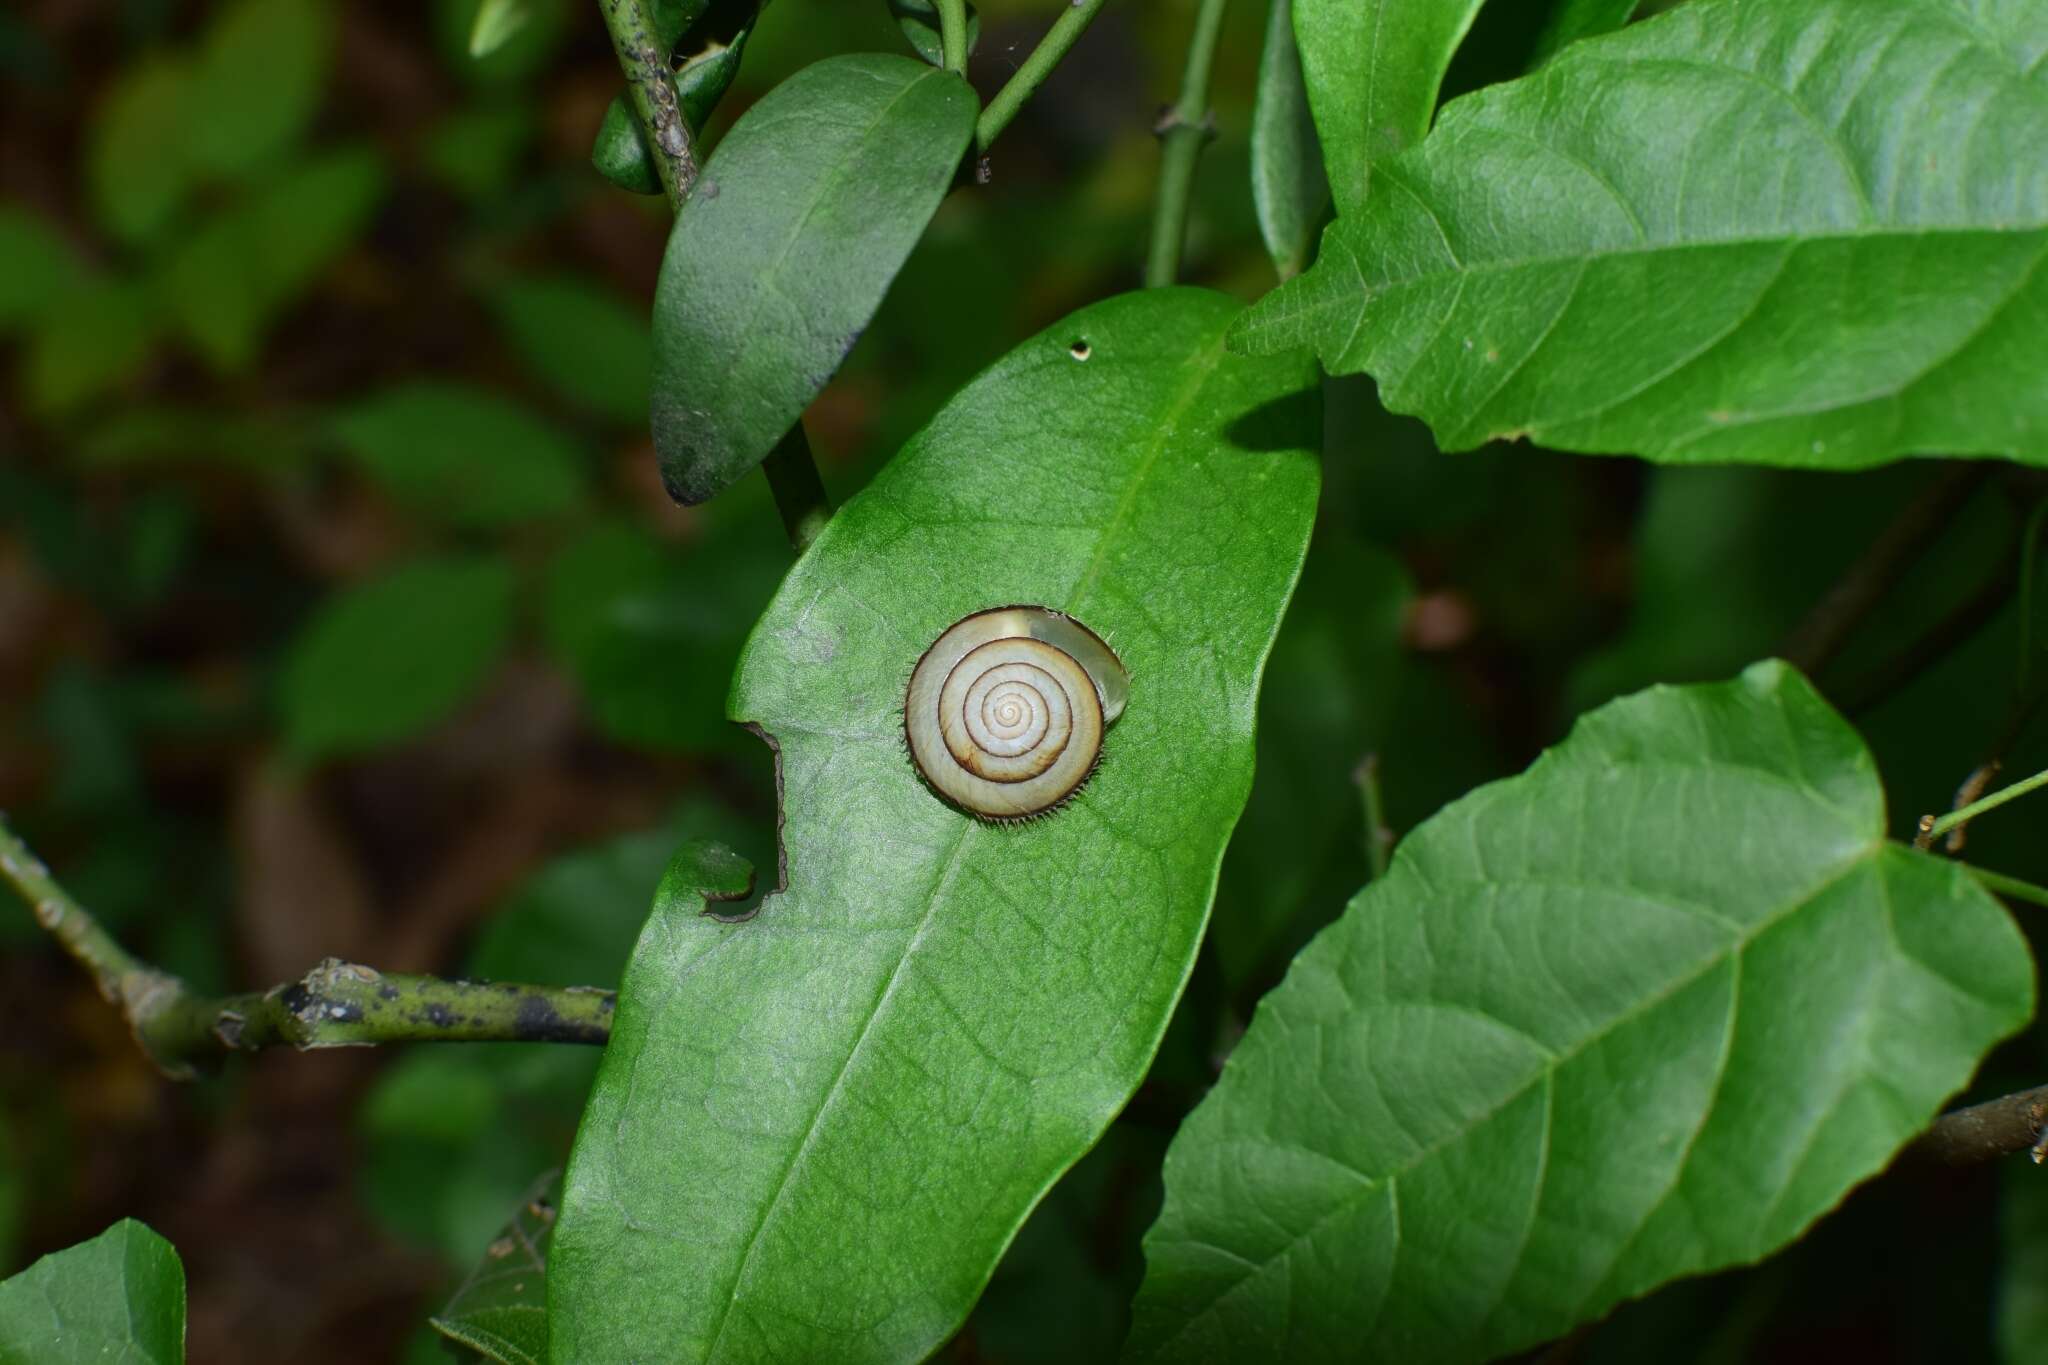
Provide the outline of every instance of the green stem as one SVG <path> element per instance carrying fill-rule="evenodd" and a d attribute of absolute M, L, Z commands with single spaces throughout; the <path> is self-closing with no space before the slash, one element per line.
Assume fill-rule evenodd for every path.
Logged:
<path fill-rule="evenodd" d="M 1354 777 L 1361 789 L 1365 822 L 1366 851 L 1373 881 L 1379 880 L 1386 874 L 1393 837 L 1386 824 L 1382 791 L 1379 773 L 1379 758 L 1376 753 L 1367 755 L 1354 772 Z"/>
<path fill-rule="evenodd" d="M 599 6 L 611 37 L 627 87 L 628 98 L 645 137 L 661 186 L 673 209 L 679 212 L 697 173 L 690 133 L 680 108 L 670 58 L 658 39 L 648 0 L 599 0 Z"/>
<path fill-rule="evenodd" d="M 698 172 L 690 132 L 679 105 L 671 61 L 658 40 L 648 0 L 599 0 L 599 6 L 619 59 L 630 102 L 652 156 L 658 178 L 674 212 L 680 213 Z M 792 541 L 800 553 L 830 516 L 831 506 L 811 457 L 808 443 L 800 423 L 787 433 L 766 461 L 771 488 Z M 942 24 L 948 23 L 948 7 L 959 16 L 957 38 L 964 70 L 965 46 L 964 0 L 939 0 Z"/>
<path fill-rule="evenodd" d="M 1188 50 L 1179 99 L 1161 119 L 1156 129 L 1162 140 L 1162 157 L 1152 236 L 1143 280 L 1148 288 L 1173 284 L 1179 273 L 1195 167 L 1201 148 L 1214 131 L 1207 103 L 1211 71 L 1226 0 L 1201 0 Z"/>
<path fill-rule="evenodd" d="M 2043 771 L 2000 790 L 1933 820 L 1925 826 L 1924 836 L 1930 843 L 1975 817 L 2028 794 L 2048 784 L 2048 771 Z"/>
<path fill-rule="evenodd" d="M 784 435 L 762 464 L 792 545 L 801 555 L 817 537 L 832 514 L 832 508 L 803 429 L 800 423 Z"/>
<path fill-rule="evenodd" d="M 1107 0 L 1073 0 L 1053 23 L 1044 37 L 982 111 L 976 127 L 977 151 L 983 155 L 1097 16 Z"/>
<path fill-rule="evenodd" d="M 2008 898 L 2048 908 L 2048 888 L 2016 878 L 1993 872 L 1971 864 L 1962 864 L 1965 870 L 1987 890 Z"/>
<path fill-rule="evenodd" d="M 182 1080 L 196 1075 L 196 1062 L 232 1052 L 251 1052 L 282 1043 L 305 1049 L 415 1041 L 541 1041 L 603 1044 L 608 1038 L 615 995 L 609 990 L 580 987 L 559 988 L 381 973 L 367 966 L 328 958 L 300 979 L 263 992 L 216 998 L 198 995 L 184 982 L 129 954 L 54 878 L 22 840 L 0 821 L 0 876 L 30 904 L 38 921 L 93 978 L 102 995 L 120 1010 L 142 1049 L 166 1075 Z"/>
<path fill-rule="evenodd" d="M 934 0 L 940 21 L 943 68 L 957 75 L 965 76 L 967 61 L 967 24 L 965 0 Z"/>

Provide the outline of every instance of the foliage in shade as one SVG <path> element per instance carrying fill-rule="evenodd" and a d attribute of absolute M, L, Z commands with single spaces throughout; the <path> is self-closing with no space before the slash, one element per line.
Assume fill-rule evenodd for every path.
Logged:
<path fill-rule="evenodd" d="M 1369 198 L 1344 197 L 1315 270 L 1282 287 L 1248 314 L 1232 344 L 1257 352 L 1312 343 L 1332 372 L 1371 372 L 1389 408 L 1422 416 L 1447 450 L 1523 435 L 1560 448 L 1680 461 L 1752 461 L 1849 469 L 1924 450 L 2048 461 L 2048 387 L 2039 383 L 2041 337 L 2048 332 L 2048 180 L 2037 155 L 2048 136 L 2048 0 L 2020 0 L 1990 8 L 1952 0 L 1697 1 L 1615 34 L 1574 44 L 1533 76 L 1452 102 L 1423 146 L 1377 166 Z"/>
<path fill-rule="evenodd" d="M 1341 212 L 1366 201 L 1373 165 L 1418 143 L 1428 129 L 1443 75 L 1484 0 L 1294 0 L 1294 27 L 1307 91 L 1330 185 Z"/>
<path fill-rule="evenodd" d="M 411 736 L 446 717 L 475 692 L 494 669 L 510 638 L 515 580 L 509 565 L 491 558 L 452 556 L 415 562 L 337 595 L 315 614 L 292 644 L 282 670 L 279 698 L 286 741 L 293 753 L 305 759 L 364 750 Z"/>
<path fill-rule="evenodd" d="M 571 275 L 505 280 L 485 293 L 511 346 L 535 375 L 579 407 L 609 419 L 638 426 L 645 419 L 651 361 L 651 333 L 642 311 L 630 307 L 613 293 Z"/>
<path fill-rule="evenodd" d="M 499 1365 L 548 1365 L 548 1338 L 545 1308 L 545 1275 L 547 1255 L 559 1198 L 559 1173 L 551 1173 L 535 1185 L 444 1308 L 429 1321 L 442 1336 Z"/>
<path fill-rule="evenodd" d="M 82 280 L 85 270 L 74 250 L 45 219 L 27 210 L 0 204 L 0 330 L 8 330 L 34 322 L 48 305 Z"/>
<path fill-rule="evenodd" d="M 1399 847 L 1391 873 L 1362 893 L 1265 1000 L 1217 1086 L 1182 1127 L 1167 1157 L 1167 1204 L 1147 1241 L 1148 1275 L 1136 1307 L 1132 1360 L 1295 1360 L 1358 1356 L 1420 1362 L 1484 1360 L 1546 1339 L 1670 1278 L 1759 1259 L 1793 1238 L 1887 1161 L 1967 1079 L 1982 1053 L 2031 1014 L 2032 964 L 2016 925 L 1961 867 L 1886 842 L 1883 794 L 1863 742 L 1789 666 L 1766 662 L 1728 683 L 1649 690 L 1595 711 L 1524 775 L 1480 789 L 1429 820 Z"/>
<path fill-rule="evenodd" d="M 112 1360 L 131 1365 L 182 1365 L 185 1340 L 185 1284 L 183 1268 L 171 1244 L 142 1223 L 127 1218 L 91 1240 L 44 1257 L 24 1271 L 0 1283 L 0 1361 L 30 1365 L 98 1365 Z"/>
<path fill-rule="evenodd" d="M 1553 9 L 1538 39 L 1532 64 L 1539 65 L 1575 41 L 1612 31 L 1628 23 L 1643 0 L 1561 0 Z"/>
<path fill-rule="evenodd" d="M 1015 1230 L 1052 1181 L 1094 1143 L 1143 1075 L 1194 958 L 1224 845 L 1249 789 L 1258 676 L 1302 560 L 1317 487 L 1314 371 L 1300 358 L 1241 362 L 1220 346 L 1235 304 L 1208 292 L 1167 288 L 1106 300 L 1025 343 L 965 388 L 829 525 L 790 574 L 743 654 L 729 712 L 763 727 L 779 743 L 788 887 L 742 924 L 702 917 L 685 897 L 663 896 L 628 969 L 614 1034 L 580 1130 L 548 1278 L 555 1349 L 571 1358 L 883 1360 L 922 1356 L 956 1329 Z M 899 702 L 913 666 L 934 637 L 969 612 L 1014 602 L 1067 609 L 1114 643 L 1134 680 L 1129 707 L 1107 737 L 1101 769 L 1066 808 L 1020 827 L 983 826 L 931 796 L 905 757 Z"/>
<path fill-rule="evenodd" d="M 705 501 L 757 466 L 830 379 L 868 321 L 949 187 L 974 128 L 975 93 L 958 77 L 903 56 L 859 55 L 829 58 L 796 74 L 747 111 L 707 162 L 672 230 L 655 296 L 653 431 L 665 481 L 674 497 L 689 504 Z"/>
<path fill-rule="evenodd" d="M 1283 281 L 1304 269 L 1312 254 L 1314 239 L 1331 199 L 1303 80 L 1302 65 L 1293 30 L 1291 0 L 1272 0 L 1261 59 L 1250 136 L 1253 202 L 1264 241 Z"/>
<path fill-rule="evenodd" d="M 334 439 L 382 486 L 404 504 L 458 525 L 487 526 L 514 524 L 568 511 L 582 502 L 586 482 L 583 457 L 575 441 L 504 397 L 485 390 L 431 381 L 414 381 L 363 399 L 332 417 Z"/>

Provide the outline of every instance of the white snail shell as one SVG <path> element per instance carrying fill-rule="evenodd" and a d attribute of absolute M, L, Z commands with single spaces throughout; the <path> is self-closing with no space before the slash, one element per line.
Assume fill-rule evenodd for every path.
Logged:
<path fill-rule="evenodd" d="M 991 821 L 1019 820 L 1050 810 L 1072 796 L 1095 769 L 1106 728 L 1124 711 L 1130 680 L 1119 658 L 1099 636 L 1069 616 L 1037 605 L 987 610 L 962 619 L 939 636 L 911 672 L 905 707 L 905 730 L 913 762 L 934 791 L 969 814 Z"/>

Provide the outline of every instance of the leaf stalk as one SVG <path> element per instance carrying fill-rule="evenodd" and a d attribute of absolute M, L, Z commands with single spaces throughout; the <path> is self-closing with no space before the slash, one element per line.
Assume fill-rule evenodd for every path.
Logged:
<path fill-rule="evenodd" d="M 984 108 L 976 125 L 976 150 L 983 155 L 1085 31 L 1104 6 L 1107 0 L 1071 0 L 1034 49 Z"/>
<path fill-rule="evenodd" d="M 1174 284 L 1179 274 L 1196 161 L 1204 144 L 1213 136 L 1214 126 L 1207 95 L 1226 0 L 1201 0 L 1186 58 L 1179 99 L 1164 112 L 1154 129 L 1162 141 L 1161 170 L 1144 282 L 1148 288 Z"/>

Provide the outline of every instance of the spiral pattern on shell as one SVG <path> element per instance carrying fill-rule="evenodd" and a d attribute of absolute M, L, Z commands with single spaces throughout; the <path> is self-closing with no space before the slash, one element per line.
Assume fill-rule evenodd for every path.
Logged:
<path fill-rule="evenodd" d="M 973 816 L 994 821 L 1021 820 L 1056 807 L 1079 789 L 1097 765 L 1105 730 L 1122 713 L 1129 688 L 1127 672 L 1110 647 L 1078 621 L 1042 606 L 997 608 L 968 616 L 945 631 L 921 658 L 910 676 L 905 709 L 905 730 L 912 758 L 927 783 L 940 795 Z"/>

